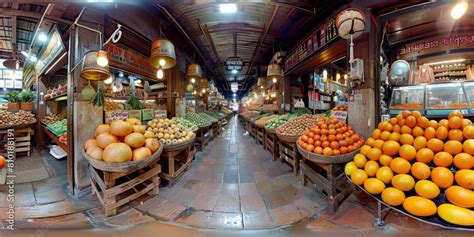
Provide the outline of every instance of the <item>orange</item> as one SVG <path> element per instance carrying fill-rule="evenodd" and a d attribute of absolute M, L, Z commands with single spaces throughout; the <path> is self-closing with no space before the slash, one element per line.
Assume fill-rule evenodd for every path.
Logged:
<path fill-rule="evenodd" d="M 380 136 L 380 139 L 384 141 L 385 141 L 389 140 L 391 133 L 387 131 L 383 131 Z"/>
<path fill-rule="evenodd" d="M 364 170 L 358 169 L 353 172 L 351 176 L 351 182 L 357 185 L 361 185 L 364 184 L 365 180 L 367 180 L 368 177 L 366 172 Z"/>
<path fill-rule="evenodd" d="M 460 169 L 462 170 L 457 171 L 455 175 L 455 180 L 458 185 L 464 188 L 473 190 L 474 188 L 474 170 L 464 169 Z M 474 195 L 474 194 L 472 195 L 473 197 Z"/>
<path fill-rule="evenodd" d="M 397 121 L 399 121 L 399 120 L 404 118 L 402 113 L 399 113 L 396 117 Z"/>
<path fill-rule="evenodd" d="M 435 129 L 431 127 L 427 127 L 424 132 L 424 137 L 428 140 L 436 137 L 436 131 Z"/>
<path fill-rule="evenodd" d="M 406 124 L 406 122 L 405 118 L 400 118 L 402 119 L 396 119 L 398 120 L 398 124 L 400 127 Z"/>
<path fill-rule="evenodd" d="M 399 150 L 399 156 L 409 161 L 413 160 L 416 156 L 417 151 L 416 150 L 413 146 L 409 145 L 402 145 Z"/>
<path fill-rule="evenodd" d="M 474 159 L 470 154 L 466 153 L 458 153 L 453 159 L 454 166 L 459 169 L 470 169 L 472 168 L 473 160 Z"/>
<path fill-rule="evenodd" d="M 419 180 L 415 185 L 415 189 L 416 193 L 420 196 L 428 199 L 432 199 L 438 197 L 440 193 L 440 190 L 438 186 L 431 181 L 427 180 Z"/>
<path fill-rule="evenodd" d="M 394 158 L 390 163 L 390 167 L 393 172 L 400 174 L 406 174 L 410 172 L 411 165 L 410 164 L 408 161 L 402 158 Z"/>
<path fill-rule="evenodd" d="M 463 129 L 468 126 L 471 126 L 472 124 L 472 122 L 468 119 L 463 119 L 462 128 Z"/>
<path fill-rule="evenodd" d="M 379 130 L 383 131 L 384 129 L 384 127 L 387 122 L 388 121 L 383 121 L 379 122 L 379 123 L 377 127 Z"/>
<path fill-rule="evenodd" d="M 412 129 L 406 125 L 403 125 L 401 128 L 401 133 L 404 134 L 410 134 L 412 133 Z"/>
<path fill-rule="evenodd" d="M 431 149 L 427 148 L 423 148 L 419 150 L 418 150 L 416 155 L 416 159 L 418 162 L 427 163 L 431 162 L 434 157 L 434 153 Z"/>
<path fill-rule="evenodd" d="M 444 145 L 444 151 L 450 153 L 451 155 L 455 155 L 461 153 L 463 149 L 463 145 L 461 142 L 454 140 L 449 140 L 451 141 L 447 141 Z"/>
<path fill-rule="evenodd" d="M 448 131 L 447 127 L 441 126 L 437 128 L 436 133 L 436 138 L 437 138 L 441 140 L 443 140 L 447 138 L 448 136 Z"/>
<path fill-rule="evenodd" d="M 371 177 L 375 176 L 377 171 L 379 168 L 379 166 L 378 162 L 371 160 L 369 160 L 366 164 L 364 168 L 364 170 L 367 174 L 370 178 Z"/>
<path fill-rule="evenodd" d="M 438 187 L 442 188 L 446 188 L 451 187 L 454 181 L 454 176 L 452 172 L 448 169 L 444 167 L 437 167 L 433 169 L 431 173 L 431 179 Z"/>
<path fill-rule="evenodd" d="M 449 114 L 448 119 L 450 119 L 454 117 L 459 117 L 457 118 L 463 119 L 463 114 L 460 112 L 462 111 L 456 110 L 454 111 L 453 111 Z"/>
<path fill-rule="evenodd" d="M 394 187 L 402 191 L 409 191 L 414 188 L 415 182 L 415 181 L 412 176 L 405 174 L 398 174 L 393 177 L 391 182 L 393 187 Z"/>
<path fill-rule="evenodd" d="M 417 151 L 418 150 L 419 150 L 426 147 L 427 141 L 427 139 L 426 138 L 422 136 L 419 136 L 414 140 L 413 145 Z"/>
<path fill-rule="evenodd" d="M 393 131 L 392 132 L 400 133 L 401 131 L 401 126 L 397 124 L 393 126 Z"/>
<path fill-rule="evenodd" d="M 431 216 L 437 213 L 437 208 L 436 204 L 432 201 L 428 199 L 422 197 L 416 196 L 411 196 L 407 198 L 406 198 L 403 204 L 403 208 L 409 213 L 416 216 L 420 216 L 424 217 Z"/>
<path fill-rule="evenodd" d="M 453 158 L 451 154 L 443 151 L 444 152 L 439 152 L 434 156 L 433 160 L 434 164 L 438 167 L 448 167 L 452 164 L 453 160 Z"/>
<path fill-rule="evenodd" d="M 397 118 L 393 117 L 391 118 L 390 118 L 389 122 L 391 123 L 389 124 L 396 125 L 398 122 Z"/>
<path fill-rule="evenodd" d="M 407 117 L 406 120 L 406 125 L 411 128 L 414 128 L 416 126 L 417 122 L 415 117 L 411 115 Z"/>
<path fill-rule="evenodd" d="M 382 131 L 381 130 L 377 128 L 378 129 L 374 129 L 374 131 L 372 133 L 372 137 L 375 139 L 379 139 Z"/>
<path fill-rule="evenodd" d="M 424 129 L 430 126 L 430 122 L 429 121 L 426 117 L 423 116 L 417 119 L 417 125 L 420 127 Z"/>
<path fill-rule="evenodd" d="M 354 162 L 352 161 L 350 162 L 348 162 L 345 166 L 345 167 L 344 171 L 347 176 L 350 176 L 354 171 L 358 169 Z"/>
<path fill-rule="evenodd" d="M 464 141 L 463 140 L 464 138 L 462 130 L 458 129 L 452 129 L 450 130 L 449 131 L 448 136 L 450 140 Z"/>
<path fill-rule="evenodd" d="M 421 117 L 421 113 L 418 111 L 412 111 L 411 114 L 413 116 L 417 119 Z"/>
<path fill-rule="evenodd" d="M 468 189 L 458 186 L 455 185 L 448 188 L 445 192 L 446 199 L 457 206 L 467 208 L 473 208 L 474 206 L 474 202 L 471 201 L 474 200 L 474 192 Z"/>
<path fill-rule="evenodd" d="M 442 126 L 448 128 L 448 120 L 447 119 L 443 119 L 439 121 L 438 126 Z"/>
<path fill-rule="evenodd" d="M 325 147 L 323 150 L 323 155 L 327 156 L 331 156 L 332 154 L 332 149 L 329 147 Z"/>
<path fill-rule="evenodd" d="M 381 181 L 375 178 L 368 178 L 370 179 L 365 180 L 364 185 L 365 190 L 370 193 L 373 194 L 380 194 L 385 188 L 385 184 Z"/>
<path fill-rule="evenodd" d="M 435 153 L 443 150 L 444 146 L 444 142 L 436 138 L 434 138 L 429 140 L 428 139 L 427 148 L 431 149 Z"/>
<path fill-rule="evenodd" d="M 421 127 L 417 126 L 413 128 L 412 133 L 414 137 L 422 136 L 424 135 L 424 131 Z"/>
<path fill-rule="evenodd" d="M 371 159 L 369 160 L 373 160 L 377 161 L 382 153 L 381 149 L 377 148 L 371 148 L 367 153 L 367 158 Z"/>
<path fill-rule="evenodd" d="M 430 123 L 430 127 L 434 128 L 436 130 L 438 127 L 438 122 L 435 120 L 430 120 L 429 123 Z"/>
<path fill-rule="evenodd" d="M 388 141 L 384 143 L 382 148 L 383 154 L 390 155 L 394 155 L 398 154 L 400 148 L 400 144 L 398 142 L 394 141 Z"/>
<path fill-rule="evenodd" d="M 389 139 L 387 140 L 394 141 L 398 142 L 400 139 L 400 135 L 401 137 L 400 133 L 396 132 L 392 132 L 394 133 L 391 133 Z"/>
<path fill-rule="evenodd" d="M 367 160 L 365 156 L 361 154 L 356 154 L 354 157 L 354 161 L 355 165 L 359 168 L 364 168 L 365 164 L 366 164 Z"/>
<path fill-rule="evenodd" d="M 420 162 L 415 162 L 411 167 L 411 174 L 416 178 L 420 180 L 428 179 L 430 177 L 431 171 L 429 167 L 429 166 L 424 163 Z"/>
<path fill-rule="evenodd" d="M 365 155 L 367 154 L 368 150 L 369 150 L 372 148 L 368 145 L 363 145 L 360 150 L 360 154 Z"/>
<path fill-rule="evenodd" d="M 471 155 L 474 155 L 474 139 L 467 139 L 469 140 L 465 140 L 463 144 L 463 151 Z"/>
<path fill-rule="evenodd" d="M 470 125 L 463 127 L 463 134 L 464 138 L 469 139 L 473 139 L 474 137 L 474 126 Z"/>
<path fill-rule="evenodd" d="M 392 187 L 388 187 L 382 191 L 381 197 L 384 202 L 392 206 L 397 206 L 403 204 L 403 203 L 405 200 L 405 196 L 404 192 Z"/>
<path fill-rule="evenodd" d="M 372 146 L 375 140 L 375 139 L 371 137 L 370 136 L 367 140 L 366 144 L 370 146 Z"/>
<path fill-rule="evenodd" d="M 392 132 L 393 128 L 393 125 L 390 123 L 388 122 L 384 124 L 383 131 L 385 131 Z"/>
<path fill-rule="evenodd" d="M 451 117 L 448 121 L 448 127 L 451 129 L 458 129 L 462 128 L 463 121 L 462 118 L 456 117 Z"/>
<path fill-rule="evenodd" d="M 380 139 L 376 139 L 378 140 L 375 140 L 372 146 L 373 148 L 377 148 L 382 149 L 384 142 L 384 141 Z"/>
<path fill-rule="evenodd" d="M 384 167 L 386 166 L 379 168 L 376 173 L 376 178 L 383 182 L 384 184 L 388 184 L 390 183 L 392 179 L 394 174 L 393 174 L 392 170 L 388 167 Z"/>
<path fill-rule="evenodd" d="M 407 144 L 409 145 L 413 144 L 414 139 L 412 135 L 410 134 L 403 134 L 400 136 L 400 140 L 401 144 Z"/>
<path fill-rule="evenodd" d="M 407 118 L 410 114 L 411 116 L 411 112 L 407 110 L 405 110 L 402 112 L 403 118 Z"/>
<path fill-rule="evenodd" d="M 392 160 L 392 157 L 388 155 L 382 154 L 379 158 L 379 163 L 384 166 L 389 166 Z"/>

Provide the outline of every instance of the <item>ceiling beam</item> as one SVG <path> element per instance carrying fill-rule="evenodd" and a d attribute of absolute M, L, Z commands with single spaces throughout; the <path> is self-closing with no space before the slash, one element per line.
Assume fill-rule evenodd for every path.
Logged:
<path fill-rule="evenodd" d="M 204 35 L 208 43 L 211 47 L 212 51 L 214 54 L 216 58 L 216 61 L 219 66 L 218 71 L 224 78 L 225 76 L 225 74 L 222 69 L 222 65 L 223 65 L 220 61 L 220 57 L 218 53 L 214 43 L 210 34 L 207 28 L 207 25 L 202 26 L 198 18 L 198 23 L 197 23 L 199 28 Z M 217 78 L 216 79 L 217 81 Z"/>
<path fill-rule="evenodd" d="M 11 17 L 15 16 L 20 17 L 28 17 L 37 19 L 41 19 L 42 15 L 38 13 L 20 10 L 16 9 L 8 8 L 0 8 L 0 16 L 7 16 Z M 59 17 L 51 16 L 44 16 L 45 19 L 68 25 L 70 25 L 74 22 Z"/>

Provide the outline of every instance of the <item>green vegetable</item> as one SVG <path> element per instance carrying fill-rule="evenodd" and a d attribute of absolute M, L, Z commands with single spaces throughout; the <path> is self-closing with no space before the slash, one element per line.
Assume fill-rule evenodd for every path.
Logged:
<path fill-rule="evenodd" d="M 171 119 L 177 124 L 177 125 L 180 129 L 190 131 L 197 131 L 199 127 L 194 123 L 184 118 L 179 117 L 175 117 Z"/>
<path fill-rule="evenodd" d="M 96 106 L 103 106 L 104 104 L 104 90 L 102 89 L 97 89 L 96 93 L 92 99 L 92 103 Z"/>
<path fill-rule="evenodd" d="M 35 94 L 32 92 L 28 90 L 25 90 L 18 94 L 18 97 L 19 101 L 24 102 L 33 102 L 35 99 Z"/>
<path fill-rule="evenodd" d="M 186 114 L 184 118 L 192 122 L 199 127 L 203 127 L 210 126 L 212 122 L 208 120 L 208 119 L 204 117 L 200 114 L 194 112 L 190 112 Z"/>
<path fill-rule="evenodd" d="M 8 102 L 12 103 L 19 102 L 20 102 L 19 95 L 20 94 L 16 91 L 11 91 L 6 94 Z"/>
<path fill-rule="evenodd" d="M 198 114 L 204 118 L 212 123 L 214 123 L 218 122 L 218 119 L 203 112 L 199 112 Z"/>
<path fill-rule="evenodd" d="M 142 103 L 140 101 L 135 95 L 131 94 L 128 97 L 127 101 L 125 102 L 128 104 L 134 109 L 137 110 L 143 109 L 144 107 Z"/>

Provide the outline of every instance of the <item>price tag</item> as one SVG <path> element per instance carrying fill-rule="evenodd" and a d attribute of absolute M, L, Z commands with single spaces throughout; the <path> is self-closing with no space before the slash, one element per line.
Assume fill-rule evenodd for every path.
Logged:
<path fill-rule="evenodd" d="M 464 109 L 460 111 L 462 112 L 460 113 L 464 114 L 468 114 L 468 111 L 465 109 Z"/>
<path fill-rule="evenodd" d="M 154 113 L 154 117 L 157 118 L 166 118 L 167 116 L 167 111 L 165 110 L 155 110 Z"/>
<path fill-rule="evenodd" d="M 111 111 L 106 111 L 105 114 L 105 122 L 109 124 L 110 123 L 115 120 L 126 120 L 129 116 L 129 115 L 128 111 L 124 110 L 115 110 Z"/>
<path fill-rule="evenodd" d="M 333 117 L 345 123 L 346 123 L 347 119 L 348 113 L 347 111 L 331 111 L 331 117 Z"/>
<path fill-rule="evenodd" d="M 131 118 L 135 118 L 141 120 L 142 116 L 141 110 L 130 110 L 128 114 L 128 117 Z"/>
<path fill-rule="evenodd" d="M 142 109 L 142 119 L 143 121 L 152 120 L 154 115 L 154 111 L 151 109 Z"/>

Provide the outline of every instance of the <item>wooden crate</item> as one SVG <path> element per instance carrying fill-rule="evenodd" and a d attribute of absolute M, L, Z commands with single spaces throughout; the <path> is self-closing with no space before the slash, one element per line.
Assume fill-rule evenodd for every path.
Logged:
<path fill-rule="evenodd" d="M 256 126 L 254 123 L 249 121 L 249 133 L 252 137 L 256 138 L 257 127 Z"/>
<path fill-rule="evenodd" d="M 178 150 L 169 151 L 163 150 L 161 156 L 160 163 L 163 167 L 163 171 L 160 175 L 160 177 L 168 181 L 168 185 L 173 185 L 176 180 L 184 173 L 184 171 L 188 169 L 195 154 L 195 148 L 192 142 L 189 145 L 182 149 Z"/>
<path fill-rule="evenodd" d="M 347 181 L 345 177 L 344 170 L 344 164 L 321 164 L 306 160 L 305 161 L 304 156 L 300 162 L 301 174 L 301 180 L 304 187 L 309 180 L 313 184 L 316 189 L 327 197 L 329 205 L 331 211 L 335 212 L 344 200 L 349 196 L 352 191 L 352 186 Z"/>
<path fill-rule="evenodd" d="M 15 143 L 15 150 L 16 156 L 23 155 L 30 156 L 32 151 L 31 137 L 33 133 L 33 129 L 30 127 L 31 128 L 14 129 Z M 6 141 L 7 138 L 8 129 L 4 129 L 0 130 L 0 136 L 4 137 L 4 140 Z M 6 151 L 7 147 L 7 146 L 6 142 L 3 142 L 1 142 L 6 144 L 4 144 L 4 148 Z"/>
<path fill-rule="evenodd" d="M 282 163 L 286 162 L 288 164 L 292 167 L 294 176 L 297 176 L 299 168 L 299 161 L 301 156 L 298 151 L 296 143 L 294 142 L 291 143 L 283 141 L 279 139 L 279 151 L 280 159 Z"/>
<path fill-rule="evenodd" d="M 265 147 L 265 131 L 264 127 L 262 127 L 256 126 L 256 140 L 257 144 L 259 144 Z"/>
<path fill-rule="evenodd" d="M 202 150 L 208 143 L 211 136 L 211 134 L 210 127 L 203 127 L 199 129 L 196 132 L 196 140 L 195 144 Z"/>
<path fill-rule="evenodd" d="M 279 156 L 279 140 L 275 133 L 273 132 L 269 132 L 265 131 L 265 142 L 264 140 L 265 145 L 265 149 L 269 151 L 272 155 L 273 160 L 275 161 Z"/>
<path fill-rule="evenodd" d="M 220 122 L 215 122 L 217 123 L 213 123 L 210 128 L 211 133 L 211 137 L 213 138 L 217 136 L 219 134 L 220 130 Z"/>
<path fill-rule="evenodd" d="M 156 161 L 152 162 L 146 167 L 142 169 L 127 171 L 129 172 L 113 172 L 103 171 L 96 169 L 89 164 L 90 180 L 93 192 L 95 193 L 103 207 L 104 208 L 105 216 L 115 215 L 118 207 L 128 204 L 131 201 L 147 193 L 158 196 L 160 179 L 158 176 L 161 171 L 161 166 Z"/>

